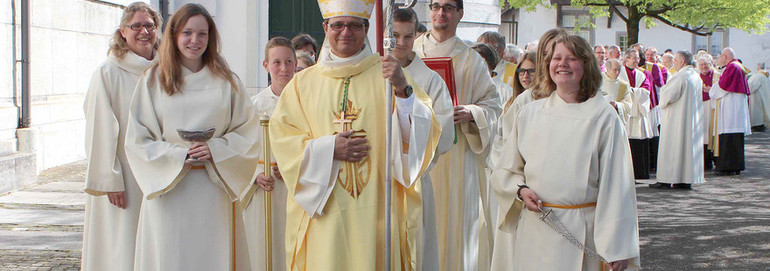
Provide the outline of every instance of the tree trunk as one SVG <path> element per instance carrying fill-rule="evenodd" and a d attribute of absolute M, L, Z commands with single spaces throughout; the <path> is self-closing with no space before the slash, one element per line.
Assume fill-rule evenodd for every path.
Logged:
<path fill-rule="evenodd" d="M 627 6 L 628 10 L 628 19 L 626 23 L 628 39 L 628 46 L 638 43 L 639 33 L 639 28 L 640 22 L 643 16 L 639 12 L 634 6 Z"/>

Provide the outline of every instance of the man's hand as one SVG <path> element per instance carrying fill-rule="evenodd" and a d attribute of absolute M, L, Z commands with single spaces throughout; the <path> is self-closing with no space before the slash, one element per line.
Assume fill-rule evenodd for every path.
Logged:
<path fill-rule="evenodd" d="M 458 124 L 470 122 L 474 120 L 471 112 L 466 106 L 462 105 L 459 105 L 454 107 L 454 124 Z"/>
<path fill-rule="evenodd" d="M 122 209 L 126 209 L 126 202 L 125 191 L 122 191 L 118 192 L 107 192 L 107 196 L 110 203 Z"/>
<path fill-rule="evenodd" d="M 279 179 L 283 179 L 281 174 L 277 165 L 276 166 L 272 166 L 272 175 L 275 177 Z"/>
<path fill-rule="evenodd" d="M 386 55 L 381 57 L 382 63 L 382 67 L 383 77 L 389 80 L 393 86 L 396 96 L 402 98 L 406 98 L 404 91 L 407 85 L 408 85 L 405 77 L 402 71 L 401 65 L 397 58 L 391 55 Z"/>
<path fill-rule="evenodd" d="M 610 268 L 609 270 L 616 271 L 623 271 L 628 268 L 628 259 L 624 260 L 622 260 L 613 262 L 609 264 Z"/>
<path fill-rule="evenodd" d="M 266 191 L 272 191 L 273 189 L 274 181 L 272 178 L 268 178 L 264 173 L 260 173 L 257 177 L 255 181 L 256 184 L 261 188 Z"/>
<path fill-rule="evenodd" d="M 336 135 L 334 155 L 334 159 L 339 160 L 351 162 L 357 162 L 362 160 L 368 156 L 370 147 L 366 138 L 350 138 L 350 136 L 354 132 L 351 130 Z"/>
<path fill-rule="evenodd" d="M 212 158 L 210 150 L 206 142 L 194 142 L 188 152 L 188 156 L 191 158 L 196 158 L 200 161 L 204 161 L 209 160 Z"/>
<path fill-rule="evenodd" d="M 710 91 L 710 87 L 706 86 L 708 85 L 703 85 L 702 87 L 702 91 L 705 92 L 709 93 L 708 92 Z"/>

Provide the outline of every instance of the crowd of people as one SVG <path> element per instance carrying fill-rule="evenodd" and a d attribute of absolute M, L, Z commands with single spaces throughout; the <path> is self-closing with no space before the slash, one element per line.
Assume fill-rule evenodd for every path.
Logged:
<path fill-rule="evenodd" d="M 85 102 L 88 167 L 86 182 L 87 199 L 82 260 L 82 270 L 266 270 L 269 261 L 273 270 L 384 270 L 388 253 L 392 270 L 627 270 L 640 268 L 635 182 L 655 176 L 654 188 L 692 189 L 692 184 L 704 183 L 704 170 L 713 169 L 725 176 L 744 171 L 744 136 L 770 125 L 770 80 L 762 65 L 752 72 L 741 64 L 732 48 L 725 48 L 716 60 L 707 52 L 659 51 L 638 43 L 626 49 L 615 45 L 590 45 L 584 38 L 555 28 L 522 49 L 509 43 L 497 32 L 485 32 L 472 44 L 455 35 L 464 11 L 463 0 L 431 0 L 429 7 L 432 30 L 425 29 L 412 9 L 396 9 L 393 14 L 394 51 L 383 56 L 374 53 L 367 38 L 373 1 L 318 0 L 326 39 L 320 44 L 310 36 L 274 37 L 266 44 L 263 65 L 272 83 L 252 98 L 220 54 L 218 33 L 213 18 L 203 6 L 189 3 L 174 12 L 161 33 L 162 18 L 150 5 L 139 2 L 127 6 L 111 42 L 107 60 L 94 72 Z M 425 63 L 439 58 L 450 59 L 454 77 L 449 82 Z M 193 139 L 187 133 L 208 133 L 209 138 Z M 269 134 L 263 133 L 259 123 L 269 119 Z M 391 232 L 391 251 L 386 251 L 386 233 Z M 270 157 L 265 157 L 264 142 L 269 141 Z M 548 215 L 560 225 L 543 223 Z M 389 216 L 393 221 L 388 229 L 382 222 Z M 385 190 L 392 189 L 392 199 L 385 199 Z M 393 122 L 390 135 L 383 124 Z M 392 184 L 386 188 L 385 176 L 391 176 Z"/>

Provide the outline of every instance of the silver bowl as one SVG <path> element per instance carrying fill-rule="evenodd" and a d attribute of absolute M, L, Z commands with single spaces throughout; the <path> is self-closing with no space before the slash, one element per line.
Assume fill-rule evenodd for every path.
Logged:
<path fill-rule="evenodd" d="M 178 134 L 183 140 L 193 142 L 204 142 L 212 138 L 216 130 L 214 127 L 200 130 L 189 130 L 177 129 Z"/>

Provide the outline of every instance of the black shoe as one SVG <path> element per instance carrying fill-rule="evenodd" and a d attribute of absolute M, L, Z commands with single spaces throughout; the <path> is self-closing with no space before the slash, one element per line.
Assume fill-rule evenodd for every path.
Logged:
<path fill-rule="evenodd" d="M 654 184 L 649 184 L 650 189 L 651 188 L 660 189 L 666 189 L 671 188 L 671 184 L 658 182 Z"/>
<path fill-rule="evenodd" d="M 740 175 L 741 173 L 741 171 L 734 171 L 734 175 Z"/>
<path fill-rule="evenodd" d="M 712 170 L 714 168 L 712 164 L 709 164 L 704 166 L 704 170 Z"/>
<path fill-rule="evenodd" d="M 677 184 L 673 184 L 672 187 L 678 189 L 692 190 L 691 185 L 692 184 L 679 183 Z"/>

